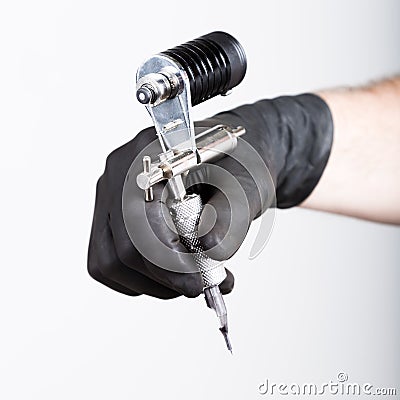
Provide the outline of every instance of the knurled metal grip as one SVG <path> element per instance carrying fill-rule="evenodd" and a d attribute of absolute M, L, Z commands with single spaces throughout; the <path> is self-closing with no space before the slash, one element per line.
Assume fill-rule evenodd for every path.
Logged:
<path fill-rule="evenodd" d="M 198 226 L 203 206 L 202 201 L 200 196 L 196 194 L 186 195 L 182 201 L 173 201 L 170 207 L 170 213 L 177 230 L 179 236 L 182 243 L 193 256 L 195 262 L 198 267 L 202 277 L 205 288 L 212 287 L 220 284 L 227 276 L 225 269 L 222 262 L 211 259 L 204 251 L 198 237 Z"/>

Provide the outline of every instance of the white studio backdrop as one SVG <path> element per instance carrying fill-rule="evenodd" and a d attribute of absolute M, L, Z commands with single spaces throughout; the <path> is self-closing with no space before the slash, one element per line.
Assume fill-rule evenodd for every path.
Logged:
<path fill-rule="evenodd" d="M 258 387 L 267 378 L 276 382 L 326 382 L 343 370 L 354 382 L 368 382 L 381 387 L 400 387 L 400 228 L 299 209 L 278 211 L 272 237 L 262 254 L 252 262 L 248 260 L 254 228 L 239 253 L 228 263 L 237 278 L 234 292 L 225 299 L 229 308 L 234 357 L 226 351 L 213 314 L 206 309 L 203 299 L 163 301 L 143 296 L 134 299 L 114 292 L 92 280 L 86 272 L 86 255 L 94 203 L 96 179 L 103 171 L 106 155 L 152 122 L 134 96 L 135 69 L 145 57 L 217 29 L 231 33 L 243 44 L 248 56 L 248 75 L 231 96 L 211 100 L 193 109 L 196 119 L 258 99 L 342 85 L 354 85 L 400 72 L 400 1 L 214 1 L 180 2 L 82 1 L 17 1 L 0 3 L 0 122 L 1 144 L 1 283 L 0 399 L 12 400 L 121 399 L 259 399 Z M 251 282 L 249 271 L 258 279 Z M 378 191 L 370 196 L 385 196 Z"/>

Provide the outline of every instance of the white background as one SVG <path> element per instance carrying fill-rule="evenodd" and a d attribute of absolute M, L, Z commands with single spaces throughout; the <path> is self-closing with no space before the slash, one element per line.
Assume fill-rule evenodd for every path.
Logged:
<path fill-rule="evenodd" d="M 102 172 L 107 154 L 150 124 L 150 118 L 134 97 L 135 69 L 145 57 L 214 30 L 224 30 L 236 36 L 248 54 L 248 71 L 245 80 L 229 97 L 212 100 L 195 108 L 196 119 L 257 99 L 341 85 L 353 85 L 400 72 L 400 1 L 201 1 L 197 2 L 70 1 L 1 1 L 0 11 L 1 255 L 0 302 L 1 306 L 0 399 L 182 399 L 261 399 L 257 387 L 267 378 L 275 382 L 327 382 L 343 370 L 355 382 L 400 388 L 400 228 L 297 209 L 278 212 L 273 234 L 261 257 L 248 261 L 252 233 L 240 252 L 228 263 L 236 276 L 236 289 L 226 300 L 229 308 L 233 358 L 226 350 L 212 314 L 206 308 L 202 299 L 163 301 L 146 297 L 132 298 L 114 292 L 91 279 L 86 271 L 86 256 L 94 202 L 96 180 Z M 385 196 L 378 189 L 370 196 Z"/>

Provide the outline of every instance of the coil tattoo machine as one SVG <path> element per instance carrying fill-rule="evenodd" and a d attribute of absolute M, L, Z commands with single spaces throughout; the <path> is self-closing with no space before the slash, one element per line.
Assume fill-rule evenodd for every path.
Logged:
<path fill-rule="evenodd" d="M 203 206 L 199 194 L 187 194 L 181 177 L 202 163 L 209 163 L 234 150 L 237 144 L 237 137 L 245 133 L 244 128 L 221 125 L 205 129 L 196 136 L 190 108 L 217 95 L 225 95 L 243 80 L 246 70 L 246 58 L 243 48 L 235 38 L 225 32 L 214 32 L 150 57 L 137 70 L 136 96 L 139 102 L 144 105 L 151 116 L 163 151 L 157 160 L 153 160 L 148 156 L 143 157 L 143 172 L 137 176 L 137 184 L 144 192 L 146 201 L 153 201 L 152 185 L 164 180 L 168 180 L 168 188 L 170 196 L 169 209 L 181 242 L 192 255 L 203 279 L 205 299 L 208 307 L 215 311 L 228 349 L 233 352 L 228 336 L 227 313 L 223 297 L 218 286 L 227 276 L 223 263 L 212 259 L 205 253 L 198 238 L 198 225 Z"/>

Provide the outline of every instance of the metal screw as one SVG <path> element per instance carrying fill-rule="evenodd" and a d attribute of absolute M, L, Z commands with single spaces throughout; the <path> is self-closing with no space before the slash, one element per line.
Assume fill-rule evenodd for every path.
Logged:
<path fill-rule="evenodd" d="M 148 156 L 144 156 L 143 159 L 143 172 L 146 173 L 150 173 L 151 169 L 151 158 Z M 150 202 L 153 201 L 154 198 L 153 193 L 153 188 L 151 187 L 149 188 L 144 190 L 145 194 L 145 200 L 146 202 Z"/>

